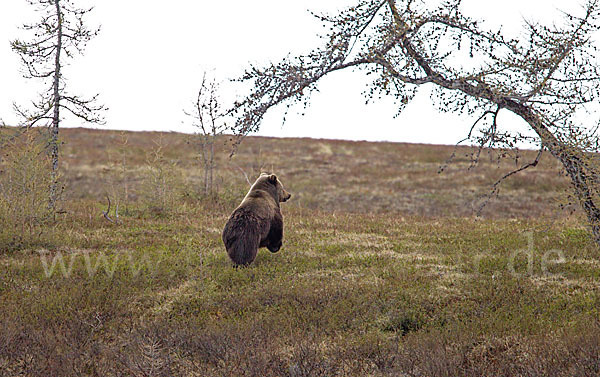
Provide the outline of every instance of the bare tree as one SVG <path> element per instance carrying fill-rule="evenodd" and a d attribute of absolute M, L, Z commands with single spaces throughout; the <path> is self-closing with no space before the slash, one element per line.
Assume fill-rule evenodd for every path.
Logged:
<path fill-rule="evenodd" d="M 204 193 L 209 194 L 213 192 L 214 172 L 216 166 L 215 157 L 215 143 L 219 135 L 223 134 L 227 127 L 224 118 L 227 114 L 223 109 L 218 96 L 219 86 L 215 79 L 208 79 L 205 72 L 193 108 L 192 112 L 184 111 L 185 114 L 193 119 L 192 125 L 198 129 L 197 135 L 199 140 L 200 150 L 204 168 Z"/>
<path fill-rule="evenodd" d="M 413 97 L 418 88 L 426 84 L 435 88 L 432 98 L 442 111 L 451 111 L 474 116 L 477 120 L 465 140 L 475 141 L 480 147 L 513 146 L 527 137 L 502 130 L 497 122 L 500 111 L 511 112 L 521 117 L 535 134 L 535 143 L 560 161 L 572 184 L 573 192 L 586 214 L 596 241 L 600 243 L 599 175 L 600 169 L 596 153 L 599 147 L 597 110 L 600 91 L 600 58 L 594 36 L 600 29 L 600 0 L 586 0 L 579 14 L 564 13 L 561 21 L 548 26 L 525 20 L 523 32 L 515 39 L 507 37 L 502 31 L 485 28 L 484 23 L 467 16 L 461 11 L 461 0 L 448 0 L 433 9 L 420 0 L 360 0 L 357 4 L 333 16 L 317 16 L 331 30 L 323 36 L 324 45 L 305 55 L 288 57 L 277 63 L 264 67 L 251 66 L 239 80 L 251 84 L 252 89 L 245 98 L 234 105 L 237 115 L 236 132 L 242 136 L 257 130 L 266 110 L 284 102 L 288 107 L 299 102 L 306 102 L 317 88 L 318 81 L 329 73 L 347 69 L 360 70 L 373 78 L 364 94 L 370 100 L 383 96 L 390 96 L 396 100 L 400 112 Z M 539 158 L 520 167 L 517 172 L 536 165 Z"/>
<path fill-rule="evenodd" d="M 22 119 L 22 126 L 27 128 L 39 125 L 46 125 L 50 131 L 48 146 L 52 161 L 52 181 L 49 202 L 50 207 L 54 209 L 58 194 L 59 134 L 59 126 L 61 122 L 61 110 L 65 110 L 73 115 L 89 123 L 104 123 L 101 113 L 106 107 L 96 104 L 97 95 L 87 99 L 71 94 L 67 91 L 63 71 L 66 60 L 84 52 L 87 43 L 98 34 L 99 29 L 89 29 L 84 22 L 84 18 L 93 8 L 83 9 L 77 8 L 71 0 L 27 0 L 41 16 L 37 23 L 24 25 L 23 29 L 32 34 L 30 41 L 15 40 L 11 42 L 12 49 L 21 57 L 25 77 L 42 80 L 46 88 L 40 95 L 38 101 L 32 101 L 32 109 L 27 109 L 14 104 L 15 111 Z"/>

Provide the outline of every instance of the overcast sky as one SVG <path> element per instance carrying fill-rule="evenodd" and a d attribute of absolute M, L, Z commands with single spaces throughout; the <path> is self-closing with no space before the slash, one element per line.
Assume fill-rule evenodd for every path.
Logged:
<path fill-rule="evenodd" d="M 101 34 L 89 44 L 86 55 L 72 60 L 66 74 L 71 91 L 88 96 L 99 92 L 101 101 L 109 107 L 104 129 L 194 131 L 185 121 L 183 110 L 192 102 L 204 70 L 224 79 L 239 76 L 250 62 L 259 64 L 277 60 L 289 53 L 304 53 L 319 43 L 316 36 L 322 28 L 307 10 L 332 11 L 354 3 L 350 0 L 304 1 L 270 0 L 236 1 L 204 1 L 172 0 L 168 2 L 133 0 L 73 0 L 79 6 L 95 5 L 95 9 L 89 20 L 91 24 L 102 24 Z M 394 118 L 395 108 L 387 101 L 366 106 L 361 95 L 363 89 L 361 73 L 348 71 L 334 74 L 322 81 L 305 116 L 291 114 L 283 127 L 281 110 L 270 111 L 263 123 L 259 135 L 372 140 L 451 144 L 463 138 L 473 121 L 458 116 L 438 113 L 430 102 L 426 87 L 399 117 Z M 3 0 L 0 6 L 0 118 L 10 124 L 17 120 L 12 110 L 13 101 L 23 104 L 37 95 L 34 82 L 21 78 L 19 58 L 10 49 L 9 41 L 20 35 L 19 25 L 36 19 L 36 14 L 26 0 Z M 523 18 L 549 22 L 560 17 L 559 9 L 571 11 L 578 8 L 579 0 L 464 0 L 462 9 L 469 15 L 485 20 L 491 27 L 502 26 L 507 32 L 515 32 L 521 27 Z M 506 115 L 501 121 L 515 129 L 523 126 L 519 120 Z M 68 119 L 64 126 L 85 126 L 78 121 Z"/>

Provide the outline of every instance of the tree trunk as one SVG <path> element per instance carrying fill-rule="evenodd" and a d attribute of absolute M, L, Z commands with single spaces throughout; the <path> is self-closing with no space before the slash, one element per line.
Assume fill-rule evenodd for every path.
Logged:
<path fill-rule="evenodd" d="M 204 195 L 208 194 L 208 186 L 209 180 L 208 182 L 209 172 L 209 161 L 206 155 L 206 146 L 204 143 L 202 146 L 203 153 L 204 173 Z"/>
<path fill-rule="evenodd" d="M 55 0 L 56 13 L 58 18 L 57 25 L 57 40 L 53 82 L 53 115 L 52 124 L 50 132 L 50 149 L 52 164 L 49 206 L 54 211 L 58 195 L 58 174 L 59 152 L 58 136 L 59 132 L 60 112 L 60 88 L 61 66 L 62 36 L 62 14 L 60 6 L 60 0 Z"/>
<path fill-rule="evenodd" d="M 578 156 L 566 153 L 563 153 L 559 158 L 561 161 L 571 179 L 573 185 L 578 198 L 588 218 L 594 236 L 597 243 L 600 245 L 600 211 L 594 201 L 590 187 L 593 182 L 591 182 L 585 170 L 585 165 Z"/>
<path fill-rule="evenodd" d="M 210 176 L 209 191 L 211 195 L 213 191 L 213 182 L 214 162 L 214 141 L 215 135 L 213 134 L 210 147 Z"/>
<path fill-rule="evenodd" d="M 600 210 L 595 202 L 592 189 L 594 183 L 593 178 L 588 175 L 587 169 L 586 165 L 579 154 L 583 153 L 563 143 L 554 136 L 543 123 L 541 119 L 530 109 L 523 105 L 512 102 L 508 108 L 516 114 L 522 117 L 532 128 L 538 135 L 542 141 L 542 145 L 546 147 L 553 156 L 561 162 L 566 172 L 570 179 L 577 198 L 587 217 L 596 243 L 600 246 Z"/>

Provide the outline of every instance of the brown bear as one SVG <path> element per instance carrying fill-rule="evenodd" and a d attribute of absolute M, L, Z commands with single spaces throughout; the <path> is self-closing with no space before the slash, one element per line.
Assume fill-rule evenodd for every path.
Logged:
<path fill-rule="evenodd" d="M 232 213 L 223 230 L 222 239 L 231 260 L 237 265 L 248 265 L 254 260 L 260 247 L 265 247 L 274 254 L 282 247 L 283 229 L 283 219 L 280 208 L 280 202 L 284 202 L 290 199 L 291 194 L 286 191 L 276 175 L 262 173 L 252 186 L 240 205 Z"/>

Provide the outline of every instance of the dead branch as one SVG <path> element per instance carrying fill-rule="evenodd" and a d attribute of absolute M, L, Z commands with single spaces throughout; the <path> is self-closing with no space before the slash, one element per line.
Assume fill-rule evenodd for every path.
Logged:
<path fill-rule="evenodd" d="M 525 170 L 531 167 L 537 166 L 542 155 L 544 147 L 541 147 L 537 154 L 535 159 L 528 163 L 523 165 L 517 169 L 505 174 L 492 185 L 490 193 L 486 196 L 484 200 L 477 210 L 477 216 L 481 216 L 481 213 L 484 208 L 489 202 L 491 198 L 497 195 L 499 191 L 499 186 L 502 181 L 515 174 Z"/>
<path fill-rule="evenodd" d="M 444 165 L 440 166 L 438 170 L 438 174 L 442 173 L 447 168 L 450 163 L 452 163 L 456 155 L 457 150 L 460 145 L 461 144 L 466 141 L 471 140 L 473 132 L 478 123 L 485 119 L 488 115 L 492 115 L 497 114 L 498 108 L 495 112 L 490 110 L 486 110 L 473 124 L 470 129 L 467 136 L 456 143 L 451 154 L 447 160 L 445 161 Z"/>
<path fill-rule="evenodd" d="M 222 109 L 221 101 L 219 95 L 219 83 L 213 78 L 209 79 L 204 72 L 191 112 L 184 109 L 184 114 L 192 120 L 191 125 L 195 127 L 199 130 L 196 134 L 204 169 L 204 193 L 208 194 L 213 192 L 213 188 L 214 176 L 217 165 L 215 159 L 215 144 L 219 137 L 224 133 L 227 128 L 227 124 L 224 120 L 228 113 Z"/>
<path fill-rule="evenodd" d="M 251 183 L 249 178 L 246 172 L 240 167 L 234 164 L 234 165 L 237 169 L 241 171 L 245 178 L 245 179 L 249 186 L 252 186 L 252 183 Z"/>
<path fill-rule="evenodd" d="M 107 193 L 106 198 L 108 202 L 108 207 L 106 211 L 102 211 L 102 214 L 105 219 L 114 224 L 119 224 L 118 213 L 118 206 L 117 204 L 116 217 L 116 221 L 110 218 L 109 213 L 110 215 L 111 201 L 109 196 Z"/>

